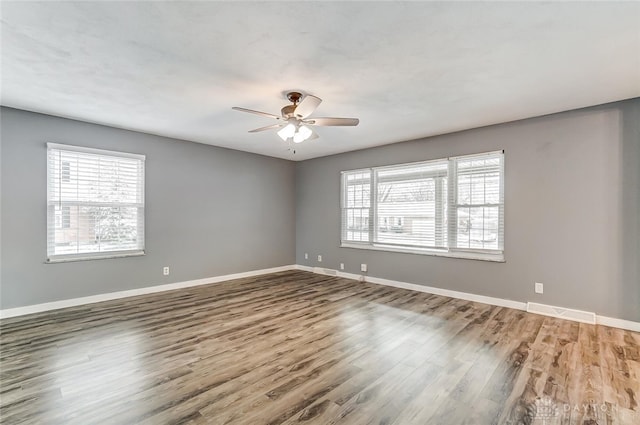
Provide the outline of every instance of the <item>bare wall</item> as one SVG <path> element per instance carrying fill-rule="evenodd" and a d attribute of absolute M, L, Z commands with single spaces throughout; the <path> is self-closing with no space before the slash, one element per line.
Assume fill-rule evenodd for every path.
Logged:
<path fill-rule="evenodd" d="M 524 302 L 529 301 L 592 311 L 605 316 L 640 321 L 640 158 L 640 98 L 622 102 L 419 140 L 406 142 L 300 162 L 296 166 L 296 256 L 298 264 L 338 269 L 341 262 L 345 264 L 347 272 L 360 274 L 360 263 L 368 263 L 368 275 L 372 276 Z M 505 150 L 505 263 L 498 263 L 410 254 L 340 248 L 340 171 L 359 168 L 424 160 L 496 150 Z M 545 294 L 534 294 L 535 281 L 545 283 Z M 323 256 L 323 263 L 316 262 L 318 253 Z M 309 253 L 309 260 L 304 260 L 304 253 Z"/>
<path fill-rule="evenodd" d="M 336 268 L 344 261 L 347 272 L 359 273 L 359 263 L 369 264 L 368 275 L 520 301 L 533 301 L 594 311 L 602 315 L 640 321 L 640 98 L 597 107 L 294 163 L 272 158 L 6 108 L 1 108 L 0 151 L 1 218 L 0 271 L 0 305 L 3 309 L 39 303 L 296 263 Z M 505 263 L 500 263 L 339 248 L 339 173 L 343 170 L 458 155 L 504 148 L 506 157 L 506 216 Z M 46 265 L 46 141 L 147 154 L 146 195 L 146 256 Z M 544 295 L 533 294 L 533 281 L 545 282 Z M 171 266 L 171 276 L 161 276 L 164 265 Z M 324 256 L 321 264 L 314 261 L 319 253 Z"/>
<path fill-rule="evenodd" d="M 292 162 L 226 149 L 134 132 L 7 108 L 1 108 L 1 256 L 0 307 L 4 309 L 53 301 L 286 265 L 294 263 L 295 227 L 294 166 Z M 46 264 L 46 142 L 52 142 L 146 154 L 146 256 L 50 264 Z M 162 266 L 170 266 L 172 274 L 163 277 Z"/>

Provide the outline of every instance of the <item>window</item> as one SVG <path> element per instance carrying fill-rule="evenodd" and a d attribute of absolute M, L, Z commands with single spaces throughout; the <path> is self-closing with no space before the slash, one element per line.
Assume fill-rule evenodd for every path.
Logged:
<path fill-rule="evenodd" d="M 435 161 L 426 163 L 387 167 L 381 167 L 373 170 L 377 202 L 373 206 L 376 225 L 373 239 L 375 243 L 411 247 L 444 247 L 445 243 L 443 231 L 446 195 L 446 178 L 448 166 L 446 161 Z"/>
<path fill-rule="evenodd" d="M 60 208 L 56 209 L 55 214 L 55 221 L 56 229 L 70 228 L 71 224 L 71 214 L 70 207 L 65 206 Z"/>
<path fill-rule="evenodd" d="M 498 251 L 503 249 L 503 224 L 502 153 L 492 155 L 454 158 L 453 162 L 456 190 L 451 203 L 451 217 L 450 221 L 454 226 L 449 227 L 452 238 L 451 246 L 461 249 L 493 250 Z"/>
<path fill-rule="evenodd" d="M 60 166 L 61 172 L 60 174 L 62 183 L 66 183 L 70 182 L 70 168 L 71 166 L 69 161 L 61 161 Z"/>
<path fill-rule="evenodd" d="M 47 257 L 49 262 L 134 255 L 144 254 L 144 172 L 145 156 L 139 155 L 48 143 L 47 190 Z"/>
<path fill-rule="evenodd" d="M 361 248 L 410 252 L 502 261 L 504 236 L 503 167 L 503 152 L 494 152 L 483 154 L 458 157 L 424 162 L 381 167 L 342 172 L 342 246 Z"/>
<path fill-rule="evenodd" d="M 370 200 L 371 186 L 370 170 L 360 172 L 356 171 L 343 175 L 343 213 L 344 235 L 347 240 L 359 242 L 365 242 L 369 241 Z"/>

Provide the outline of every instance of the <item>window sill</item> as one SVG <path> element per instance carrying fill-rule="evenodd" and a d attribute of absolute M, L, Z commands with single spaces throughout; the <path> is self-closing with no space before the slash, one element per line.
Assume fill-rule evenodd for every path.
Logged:
<path fill-rule="evenodd" d="M 64 255 L 56 256 L 51 258 L 47 258 L 45 264 L 59 263 L 70 262 L 94 260 L 121 258 L 127 257 L 142 256 L 146 255 L 144 250 L 138 250 L 134 251 L 124 251 L 103 253 L 91 254 L 84 254 Z"/>
<path fill-rule="evenodd" d="M 493 253 L 473 251 L 467 251 L 459 250 L 453 251 L 432 249 L 408 248 L 401 248 L 393 246 L 378 244 L 374 245 L 351 243 L 341 243 L 340 247 L 345 248 L 350 248 L 368 250 L 424 255 L 437 256 L 462 259 L 478 260 L 482 261 L 499 262 L 504 263 L 505 261 L 503 252 Z"/>

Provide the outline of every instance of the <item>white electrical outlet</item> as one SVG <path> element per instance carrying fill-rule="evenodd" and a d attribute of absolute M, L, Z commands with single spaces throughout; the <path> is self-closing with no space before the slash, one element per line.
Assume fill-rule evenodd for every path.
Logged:
<path fill-rule="evenodd" d="M 361 264 L 361 272 L 367 272 L 367 264 L 363 264 L 365 263 Z"/>
<path fill-rule="evenodd" d="M 163 275 L 165 275 L 165 276 L 170 274 L 170 268 L 167 266 L 163 268 Z"/>
<path fill-rule="evenodd" d="M 344 270 L 344 263 L 340 263 L 340 270 Z"/>
<path fill-rule="evenodd" d="M 322 256 L 320 255 L 317 256 L 318 262 L 322 262 Z"/>
<path fill-rule="evenodd" d="M 539 294 L 543 294 L 543 283 L 535 282 L 535 293 Z"/>
<path fill-rule="evenodd" d="M 308 260 L 309 256 L 308 257 L 308 253 L 305 253 L 304 256 L 304 258 Z"/>

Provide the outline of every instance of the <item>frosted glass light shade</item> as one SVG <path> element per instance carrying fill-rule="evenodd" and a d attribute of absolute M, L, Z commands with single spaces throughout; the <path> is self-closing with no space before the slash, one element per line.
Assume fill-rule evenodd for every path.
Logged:
<path fill-rule="evenodd" d="M 291 137 L 293 137 L 296 132 L 296 128 L 294 124 L 290 123 L 289 124 L 277 132 L 278 136 L 284 141 L 286 141 Z"/>
<path fill-rule="evenodd" d="M 307 139 L 311 136 L 313 132 L 312 131 L 309 127 L 302 125 L 294 135 L 293 138 L 294 143 L 300 143 Z"/>

